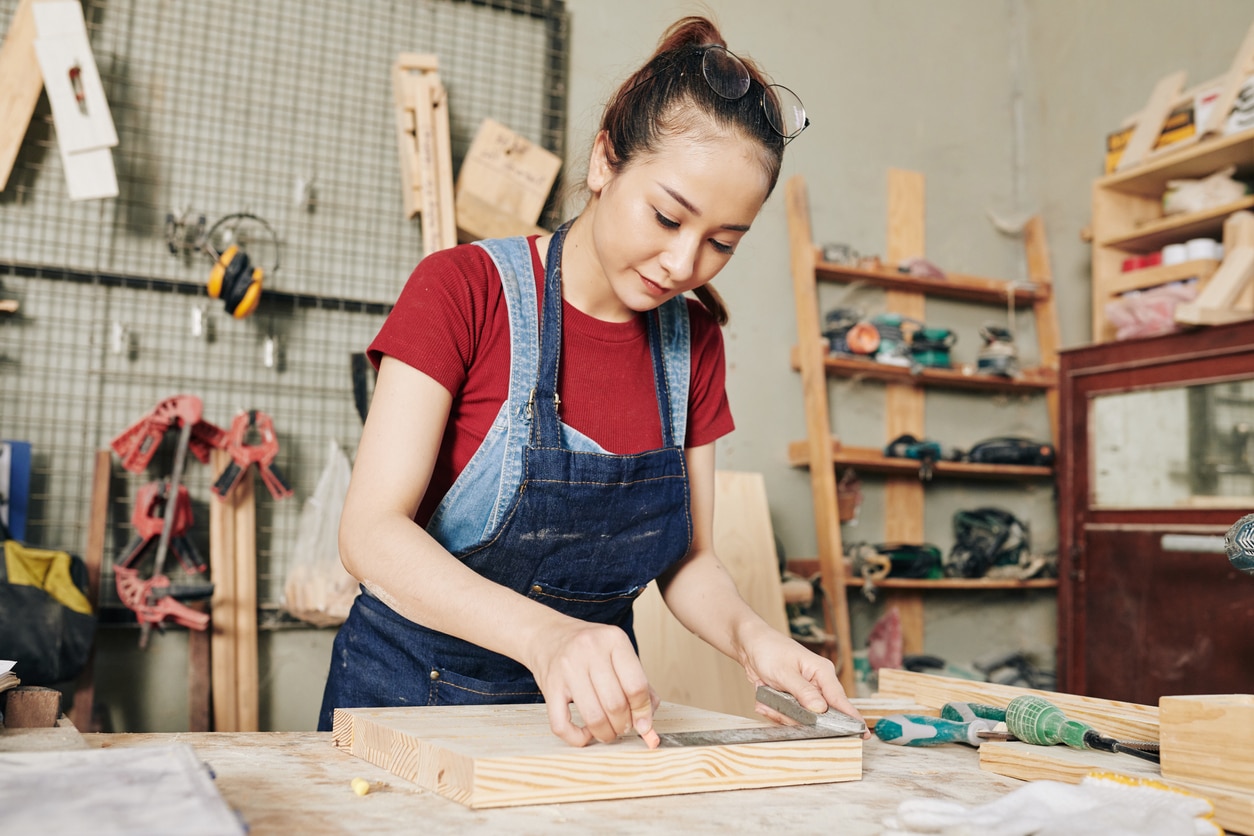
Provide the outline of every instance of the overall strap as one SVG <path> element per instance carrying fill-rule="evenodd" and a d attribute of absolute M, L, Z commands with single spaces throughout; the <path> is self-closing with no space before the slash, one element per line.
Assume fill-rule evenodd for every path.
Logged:
<path fill-rule="evenodd" d="M 571 225 L 569 220 L 553 234 L 548 246 L 545 268 L 545 280 L 539 336 L 540 350 L 537 381 L 528 402 L 528 410 L 532 418 L 532 445 L 549 449 L 561 447 L 561 432 L 558 415 L 560 402 L 557 393 L 562 331 L 561 255 L 565 236 Z"/>

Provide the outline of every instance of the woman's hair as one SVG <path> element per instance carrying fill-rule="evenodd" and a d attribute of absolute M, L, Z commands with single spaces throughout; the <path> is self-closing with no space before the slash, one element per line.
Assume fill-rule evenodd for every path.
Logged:
<path fill-rule="evenodd" d="M 740 57 L 751 77 L 748 92 L 736 99 L 723 98 L 705 79 L 702 63 L 707 46 L 727 47 L 717 27 L 705 17 L 690 16 L 673 23 L 663 35 L 653 56 L 620 86 L 607 104 L 600 127 L 605 132 L 607 161 L 612 171 L 620 171 L 641 156 L 656 152 L 668 137 L 706 133 L 710 137 L 732 133 L 753 141 L 768 182 L 768 196 L 778 180 L 785 141 L 769 124 L 763 104 L 764 93 L 769 82 L 751 60 Z M 721 325 L 729 320 L 726 307 L 718 293 L 708 284 L 693 291 Z"/>

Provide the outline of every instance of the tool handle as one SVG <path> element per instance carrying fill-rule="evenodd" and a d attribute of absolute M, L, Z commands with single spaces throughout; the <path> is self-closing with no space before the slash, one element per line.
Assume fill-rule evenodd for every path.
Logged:
<path fill-rule="evenodd" d="M 263 482 L 275 500 L 281 500 L 292 495 L 293 491 L 289 483 L 274 463 L 259 463 L 258 466 Z"/>
<path fill-rule="evenodd" d="M 960 722 L 934 717 L 914 715 L 890 715 L 879 719 L 874 728 L 874 733 L 882 741 L 896 745 L 919 747 L 933 746 L 954 742 L 978 746 L 982 742 L 978 734 L 994 730 L 996 723 L 992 720 L 978 719 L 967 722 Z"/>
<path fill-rule="evenodd" d="M 211 492 L 220 499 L 224 499 L 230 492 L 243 475 L 244 469 L 237 463 L 232 461 L 222 472 L 218 479 L 212 484 Z"/>
<path fill-rule="evenodd" d="M 1006 718 L 1006 709 L 991 705 L 967 702 L 949 702 L 941 709 L 940 716 L 945 719 L 961 722 L 967 722 L 977 719 L 985 719 L 997 722 L 1004 722 Z"/>
<path fill-rule="evenodd" d="M 1086 735 L 1094 730 L 1089 726 L 1079 721 L 1067 719 L 1061 710 L 1043 698 L 1032 695 L 1025 695 L 1012 699 L 1006 708 L 1006 723 L 1009 732 L 1019 739 L 1035 745 L 1054 745 L 1061 743 L 1076 749 L 1093 748 L 1086 743 Z"/>

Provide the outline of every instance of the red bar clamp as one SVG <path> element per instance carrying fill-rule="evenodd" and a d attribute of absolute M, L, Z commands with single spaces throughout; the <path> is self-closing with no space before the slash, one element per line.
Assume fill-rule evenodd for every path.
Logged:
<path fill-rule="evenodd" d="M 280 500 L 293 495 L 292 489 L 274 463 L 279 447 L 272 420 L 266 413 L 256 410 L 252 410 L 236 415 L 228 432 L 225 448 L 233 460 L 222 473 L 212 487 L 212 491 L 219 499 L 224 499 L 247 472 L 251 465 L 256 464 L 266 486 L 275 500 Z"/>
<path fill-rule="evenodd" d="M 220 428 L 202 419 L 203 405 L 199 397 L 192 395 L 179 395 L 165 399 L 141 419 L 118 435 L 111 443 L 111 447 L 118 455 L 127 471 L 142 473 L 153 457 L 166 432 L 176 426 L 192 426 L 187 449 L 203 463 L 208 463 L 211 450 L 225 448 L 227 434 Z"/>

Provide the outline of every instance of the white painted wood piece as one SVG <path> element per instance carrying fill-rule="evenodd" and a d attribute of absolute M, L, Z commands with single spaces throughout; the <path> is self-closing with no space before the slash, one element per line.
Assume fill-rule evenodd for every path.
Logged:
<path fill-rule="evenodd" d="M 857 737 L 735 745 L 648 749 L 637 736 L 627 736 L 615 743 L 573 748 L 552 734 L 544 705 L 506 705 L 336 709 L 333 725 L 334 745 L 413 783 L 475 809 L 510 806 L 695 793 L 724 790 L 852 781 L 861 779 L 862 740 Z M 663 704 L 654 718 L 659 733 L 757 727 L 770 724 L 692 708 Z"/>

